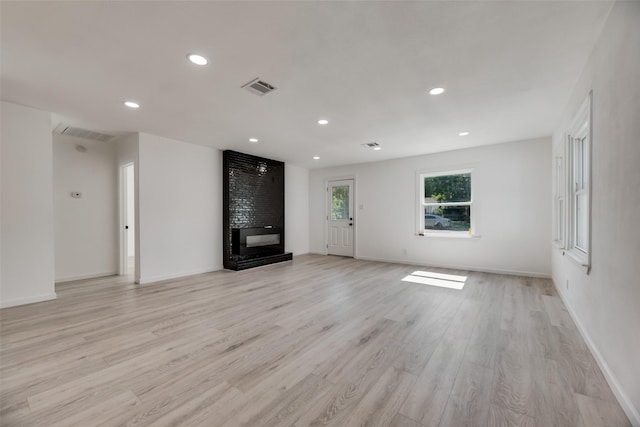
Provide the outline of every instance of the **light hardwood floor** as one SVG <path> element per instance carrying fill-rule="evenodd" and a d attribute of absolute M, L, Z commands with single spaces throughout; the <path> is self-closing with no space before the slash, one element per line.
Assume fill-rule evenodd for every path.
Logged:
<path fill-rule="evenodd" d="M 626 426 L 630 425 L 549 280 L 469 272 L 464 289 L 460 291 L 400 281 L 413 270 L 448 271 L 327 256 L 304 255 L 291 262 L 240 272 L 223 271 L 141 286 L 124 283 L 124 278 L 113 277 L 67 283 L 57 287 L 58 300 L 1 310 L 1 424 L 33 426 L 159 425 L 202 426 L 485 426 Z"/>

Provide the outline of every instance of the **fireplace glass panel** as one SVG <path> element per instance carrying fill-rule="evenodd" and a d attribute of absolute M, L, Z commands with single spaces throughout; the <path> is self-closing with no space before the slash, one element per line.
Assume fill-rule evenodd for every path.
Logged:
<path fill-rule="evenodd" d="M 254 247 L 272 245 L 276 245 L 280 244 L 280 234 L 265 234 L 263 235 L 250 235 L 246 236 L 246 247 Z"/>

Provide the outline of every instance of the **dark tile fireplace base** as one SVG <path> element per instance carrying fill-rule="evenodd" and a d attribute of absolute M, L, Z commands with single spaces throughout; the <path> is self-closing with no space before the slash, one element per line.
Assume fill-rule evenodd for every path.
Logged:
<path fill-rule="evenodd" d="M 261 266 L 276 263 L 292 260 L 292 253 L 283 253 L 279 254 L 239 260 L 229 260 L 225 266 L 225 268 L 237 271 Z"/>

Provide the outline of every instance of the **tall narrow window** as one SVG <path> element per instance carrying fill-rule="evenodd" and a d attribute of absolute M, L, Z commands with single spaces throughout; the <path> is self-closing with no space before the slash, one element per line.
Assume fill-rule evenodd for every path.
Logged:
<path fill-rule="evenodd" d="M 590 264 L 590 200 L 591 176 L 590 172 L 591 168 L 591 93 L 576 114 L 568 141 L 570 156 L 570 170 L 568 175 L 570 203 L 569 226 L 569 255 L 581 265 L 588 268 Z"/>
<path fill-rule="evenodd" d="M 419 175 L 419 234 L 428 233 L 470 235 L 472 226 L 472 201 L 471 186 L 472 174 L 470 170 Z"/>

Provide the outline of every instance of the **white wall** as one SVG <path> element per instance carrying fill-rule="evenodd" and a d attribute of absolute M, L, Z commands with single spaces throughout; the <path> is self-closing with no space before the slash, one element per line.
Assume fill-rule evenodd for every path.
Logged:
<path fill-rule="evenodd" d="M 309 172 L 307 169 L 287 164 L 285 167 L 285 251 L 291 252 L 295 255 L 305 254 L 309 252 Z"/>
<path fill-rule="evenodd" d="M 497 272 L 505 272 L 548 277 L 550 273 L 550 257 L 547 237 L 550 232 L 550 139 L 544 138 L 528 141 L 509 143 L 400 159 L 310 171 L 310 251 L 325 254 L 326 179 L 356 175 L 355 227 L 356 258 L 400 262 Z M 482 236 L 476 239 L 434 238 L 417 236 L 417 173 L 473 168 L 473 195 L 476 220 L 475 232 Z M 358 205 L 365 205 L 361 211 Z"/>
<path fill-rule="evenodd" d="M 216 270 L 222 268 L 222 156 L 219 150 L 141 133 L 139 139 L 138 184 L 139 246 L 137 253 L 140 257 L 140 283 L 148 282 Z"/>
<path fill-rule="evenodd" d="M 1 102 L 1 109 L 1 220 L 0 235 L 1 241 L 0 306 L 4 307 L 46 300 L 55 298 L 53 244 L 52 159 L 51 113 L 9 103 Z"/>
<path fill-rule="evenodd" d="M 563 120 L 553 138 L 554 154 L 561 153 L 562 141 L 573 115 L 590 90 L 593 90 L 592 106 L 593 124 L 592 149 L 592 267 L 589 275 L 573 264 L 561 250 L 553 249 L 552 258 L 553 280 L 625 411 L 634 425 L 640 426 L 640 287 L 638 263 L 640 259 L 640 234 L 638 206 L 640 206 L 640 64 L 640 2 L 621 2 L 614 5 L 607 22 L 577 85 Z"/>
<path fill-rule="evenodd" d="M 55 280 L 59 282 L 116 274 L 118 258 L 118 204 L 116 154 L 116 148 L 114 144 L 62 135 L 53 134 L 53 145 L 54 233 L 55 237 Z M 82 193 L 81 198 L 72 198 L 70 194 L 73 190 Z M 86 147 L 85 152 L 76 151 L 77 144 Z"/>
<path fill-rule="evenodd" d="M 131 163 L 137 163 L 139 154 L 139 133 L 132 133 L 122 137 L 116 141 L 116 161 L 119 166 L 125 165 Z"/>

